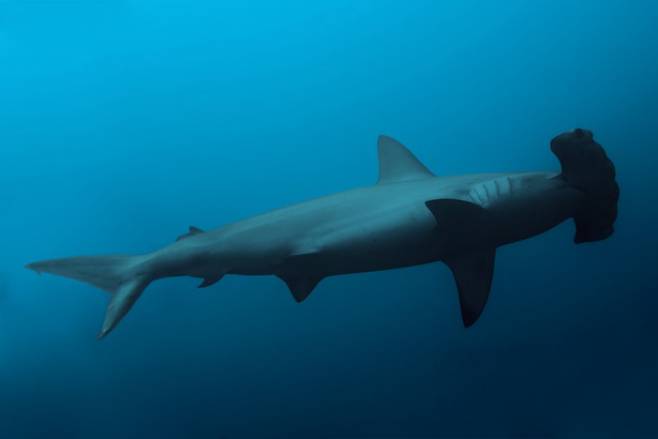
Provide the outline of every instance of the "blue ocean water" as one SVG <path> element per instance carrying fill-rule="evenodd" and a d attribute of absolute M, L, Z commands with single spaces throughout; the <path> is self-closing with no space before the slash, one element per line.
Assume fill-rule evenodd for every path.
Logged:
<path fill-rule="evenodd" d="M 152 1 L 28 2 L 4 0 L 0 2 L 0 216 L 3 249 L 0 253 L 0 437 L 104 438 L 547 437 L 658 437 L 657 250 L 658 27 L 658 3 L 651 1 L 506 1 L 156 2 Z M 77 255 L 146 252 L 170 243 L 191 224 L 208 229 L 274 208 L 376 181 L 376 136 L 385 132 L 406 144 L 437 174 L 559 169 L 547 143 L 554 135 L 578 126 L 590 128 L 616 164 L 621 193 L 616 235 L 605 241 L 575 247 L 571 222 L 538 237 L 499 249 L 491 299 L 479 323 L 469 330 L 462 328 L 453 278 L 446 266 L 439 263 L 400 270 L 329 278 L 302 304 L 296 304 L 279 278 L 228 276 L 212 288 L 198 290 L 194 279 L 166 280 L 152 284 L 120 326 L 104 340 L 96 341 L 108 297 L 103 292 L 68 279 L 36 275 L 22 267 L 33 260 Z"/>

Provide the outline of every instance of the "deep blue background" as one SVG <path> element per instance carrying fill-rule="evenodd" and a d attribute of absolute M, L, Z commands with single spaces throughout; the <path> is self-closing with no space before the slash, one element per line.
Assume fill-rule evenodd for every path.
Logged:
<path fill-rule="evenodd" d="M 137 437 L 435 437 L 454 436 L 629 437 L 658 435 L 657 263 L 658 3 L 651 1 L 394 1 L 307 2 L 179 2 L 0 2 L 0 437 L 132 438 Z M 326 279 L 303 305 L 295 304 L 283 283 L 274 277 L 227 277 L 211 289 L 197 290 L 192 278 L 153 283 L 118 329 L 102 342 L 94 340 L 104 313 L 106 293 L 67 279 L 34 275 L 22 266 L 37 259 L 87 254 L 149 251 L 169 243 L 190 225 L 210 228 L 287 204 L 373 182 L 376 178 L 375 137 L 384 132 L 406 143 L 436 174 L 557 169 L 547 143 L 554 134 L 578 126 L 592 129 L 617 166 L 622 195 L 616 234 L 607 241 L 575 247 L 570 222 L 532 240 L 499 249 L 492 298 L 480 322 L 468 332 L 461 327 L 454 282 L 443 264 Z"/>

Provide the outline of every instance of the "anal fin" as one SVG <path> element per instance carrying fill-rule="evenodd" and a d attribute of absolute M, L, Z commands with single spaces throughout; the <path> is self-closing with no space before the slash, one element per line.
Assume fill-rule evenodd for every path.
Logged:
<path fill-rule="evenodd" d="M 448 258 L 444 261 L 450 268 L 455 279 L 459 295 L 462 318 L 465 327 L 470 327 L 478 320 L 484 309 L 487 302 L 491 286 L 493 276 L 495 255 L 495 248 L 473 251 L 468 253 Z"/>
<path fill-rule="evenodd" d="M 198 287 L 199 288 L 205 288 L 211 286 L 216 283 L 223 278 L 223 277 L 225 273 L 221 272 L 205 277 L 203 281 Z"/>

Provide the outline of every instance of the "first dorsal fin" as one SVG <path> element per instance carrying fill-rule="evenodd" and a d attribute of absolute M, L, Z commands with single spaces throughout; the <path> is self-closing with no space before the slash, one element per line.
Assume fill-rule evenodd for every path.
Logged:
<path fill-rule="evenodd" d="M 379 178 L 378 183 L 387 183 L 414 180 L 433 177 L 433 173 L 415 157 L 411 151 L 394 139 L 385 135 L 381 135 L 378 140 L 379 174 Z"/>
<path fill-rule="evenodd" d="M 177 237 L 176 241 L 180 241 L 181 240 L 204 232 L 203 230 L 197 227 L 193 226 L 189 226 L 188 232 L 184 234 Z"/>

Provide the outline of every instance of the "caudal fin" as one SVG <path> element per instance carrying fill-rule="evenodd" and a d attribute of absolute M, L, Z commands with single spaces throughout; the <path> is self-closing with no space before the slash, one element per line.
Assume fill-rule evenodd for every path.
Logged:
<path fill-rule="evenodd" d="M 562 169 L 561 177 L 574 187 L 585 193 L 585 201 L 574 217 L 576 228 L 575 243 L 581 243 L 607 239 L 614 231 L 614 223 L 617 217 L 617 204 L 619 196 L 619 188 L 615 179 L 615 167 L 603 148 L 598 143 L 594 141 L 592 132 L 584 129 L 578 129 L 559 135 L 551 141 L 551 149 L 560 161 Z"/>
<path fill-rule="evenodd" d="M 111 297 L 102 327 L 98 337 L 102 338 L 110 332 L 128 312 L 152 279 L 148 274 L 140 271 L 139 266 L 144 258 L 140 256 L 85 256 L 42 261 L 29 264 L 25 267 L 40 273 L 49 273 L 78 280 L 95 286 L 110 293 Z"/>

